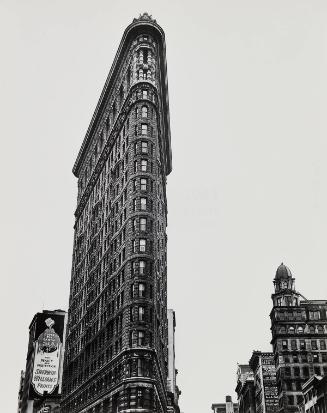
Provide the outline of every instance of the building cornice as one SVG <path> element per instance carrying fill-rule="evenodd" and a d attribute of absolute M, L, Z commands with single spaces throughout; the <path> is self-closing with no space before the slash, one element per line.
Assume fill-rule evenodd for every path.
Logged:
<path fill-rule="evenodd" d="M 162 107 L 164 132 L 163 136 L 165 140 L 165 150 L 166 172 L 167 176 L 171 171 L 172 167 L 171 154 L 170 129 L 169 106 L 167 71 L 165 36 L 163 30 L 149 15 L 145 14 L 138 19 L 135 19 L 125 30 L 117 52 L 107 78 L 92 118 L 73 168 L 74 175 L 78 178 L 83 161 L 92 140 L 96 133 L 103 114 L 105 110 L 107 99 L 110 94 L 114 89 L 116 80 L 120 73 L 120 69 L 124 56 L 124 52 L 131 40 L 141 34 L 150 34 L 155 37 L 158 41 L 160 76 L 159 82 Z"/>

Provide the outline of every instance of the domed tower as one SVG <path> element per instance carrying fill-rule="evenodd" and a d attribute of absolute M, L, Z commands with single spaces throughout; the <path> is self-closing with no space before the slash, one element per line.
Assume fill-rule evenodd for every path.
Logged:
<path fill-rule="evenodd" d="M 297 306 L 299 303 L 299 294 L 295 290 L 295 281 L 289 268 L 285 264 L 281 263 L 276 272 L 275 279 L 273 280 L 275 292 L 272 296 L 274 306 Z"/>
<path fill-rule="evenodd" d="M 320 375 L 327 375 L 327 300 L 306 300 L 300 293 L 295 290 L 295 280 L 289 268 L 282 263 L 278 268 L 273 282 L 275 291 L 272 295 L 273 307 L 270 313 L 273 351 L 276 371 L 278 398 L 278 413 L 298 413 L 298 406 L 303 402 L 302 386 L 313 374 Z"/>

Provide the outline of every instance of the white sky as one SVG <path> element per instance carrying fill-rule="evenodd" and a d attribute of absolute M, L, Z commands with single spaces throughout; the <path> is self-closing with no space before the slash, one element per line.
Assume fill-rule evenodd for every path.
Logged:
<path fill-rule="evenodd" d="M 272 280 L 277 267 L 282 260 L 291 268 L 301 293 L 312 299 L 327 298 L 326 278 L 327 214 L 327 116 L 327 3 L 323 0 L 245 0 L 159 1 L 0 0 L 0 105 L 2 120 L 0 124 L 1 148 L 1 252 L 2 279 L 0 296 L 1 332 L 1 412 L 15 412 L 20 370 L 25 367 L 29 324 L 35 312 L 45 309 L 67 308 L 73 238 L 73 214 L 76 203 L 76 181 L 71 171 L 124 30 L 134 17 L 145 10 L 153 15 L 166 32 L 172 139 L 173 171 L 168 178 L 168 300 L 177 317 L 177 352 L 178 382 L 182 392 L 180 403 L 183 413 L 211 412 L 211 403 L 224 401 L 226 393 L 235 396 L 237 362 L 247 362 L 253 349 L 270 350 L 269 314 L 271 307 Z"/>

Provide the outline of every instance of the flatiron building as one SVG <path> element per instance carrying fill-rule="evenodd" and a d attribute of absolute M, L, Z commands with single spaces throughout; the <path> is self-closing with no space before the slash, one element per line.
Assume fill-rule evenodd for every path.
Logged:
<path fill-rule="evenodd" d="M 75 215 L 73 256 L 63 383 L 62 413 L 161 412 L 171 411 L 167 386 L 168 367 L 167 278 L 167 239 L 166 234 L 167 218 L 166 177 L 172 170 L 165 42 L 164 32 L 152 17 L 145 13 L 126 28 L 73 169 L 78 185 L 77 205 Z"/>

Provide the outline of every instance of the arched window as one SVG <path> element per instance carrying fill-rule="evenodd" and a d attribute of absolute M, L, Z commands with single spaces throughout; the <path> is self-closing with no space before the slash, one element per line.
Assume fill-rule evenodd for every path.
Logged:
<path fill-rule="evenodd" d="M 281 326 L 280 328 L 280 332 L 281 334 L 285 334 L 286 333 L 286 329 L 285 326 Z"/>
<path fill-rule="evenodd" d="M 151 80 L 151 70 L 147 70 L 145 73 L 145 77 L 147 80 Z"/>
<path fill-rule="evenodd" d="M 324 331 L 322 326 L 320 325 L 318 325 L 317 329 L 318 333 L 323 333 Z"/>
<path fill-rule="evenodd" d="M 138 75 L 139 80 L 143 80 L 144 78 L 143 69 L 140 69 L 139 72 L 139 77 Z"/>
<path fill-rule="evenodd" d="M 295 330 L 293 326 L 290 326 L 289 328 L 289 332 L 290 334 L 294 334 Z"/>
<path fill-rule="evenodd" d="M 305 331 L 304 330 L 302 326 L 299 326 L 297 330 L 298 333 L 301 334 Z"/>
<path fill-rule="evenodd" d="M 309 332 L 312 334 L 316 333 L 315 332 L 315 327 L 313 326 L 309 326 Z"/>
<path fill-rule="evenodd" d="M 148 110 L 147 106 L 143 106 L 142 109 L 142 118 L 147 118 L 148 116 Z"/>

